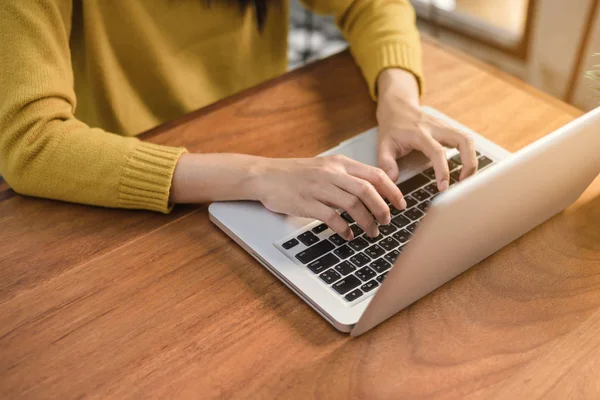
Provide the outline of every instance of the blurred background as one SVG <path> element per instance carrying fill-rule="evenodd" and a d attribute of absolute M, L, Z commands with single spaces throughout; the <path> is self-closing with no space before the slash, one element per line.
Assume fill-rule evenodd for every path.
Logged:
<path fill-rule="evenodd" d="M 600 56 L 594 58 L 594 53 L 600 53 L 600 0 L 411 0 L 418 17 L 418 26 L 423 36 L 430 36 L 447 45 L 453 47 L 494 66 L 558 98 L 583 110 L 588 110 L 597 106 L 600 92 L 593 90 L 594 83 L 585 77 L 585 72 L 594 68 L 594 64 L 600 64 Z M 290 70 L 308 62 L 339 52 L 347 47 L 332 18 L 316 16 L 304 9 L 296 0 L 291 0 L 291 27 L 289 41 Z"/>

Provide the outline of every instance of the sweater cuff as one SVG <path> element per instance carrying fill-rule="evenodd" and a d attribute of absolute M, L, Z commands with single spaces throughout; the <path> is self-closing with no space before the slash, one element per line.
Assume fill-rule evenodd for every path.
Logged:
<path fill-rule="evenodd" d="M 423 89 L 423 79 L 421 57 L 420 49 L 401 42 L 393 42 L 380 45 L 374 52 L 372 48 L 367 52 L 354 54 L 369 86 L 369 91 L 373 99 L 377 101 L 377 79 L 382 71 L 389 68 L 401 68 L 413 74 L 417 80 L 419 91 L 422 95 Z"/>
<path fill-rule="evenodd" d="M 119 207 L 124 208 L 144 209 L 168 213 L 172 210 L 172 206 L 168 204 L 173 174 L 179 158 L 186 150 L 182 148 L 168 147 L 140 141 L 132 151 L 124 167 L 122 178 L 118 190 L 118 196 Z"/>

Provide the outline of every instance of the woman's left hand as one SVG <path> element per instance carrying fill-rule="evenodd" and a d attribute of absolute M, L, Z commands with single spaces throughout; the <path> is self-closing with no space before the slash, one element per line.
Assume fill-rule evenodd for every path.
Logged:
<path fill-rule="evenodd" d="M 477 160 L 473 139 L 467 133 L 459 131 L 439 120 L 420 111 L 418 86 L 415 78 L 411 73 L 401 69 L 386 69 L 380 74 L 377 82 L 378 94 L 377 119 L 379 126 L 378 149 L 378 165 L 394 181 L 398 180 L 399 172 L 396 160 L 414 150 L 418 150 L 424 153 L 431 161 L 435 171 L 438 189 L 444 192 L 449 186 L 450 176 L 444 146 L 459 149 L 463 166 L 460 176 L 461 180 L 475 173 L 477 169 Z"/>

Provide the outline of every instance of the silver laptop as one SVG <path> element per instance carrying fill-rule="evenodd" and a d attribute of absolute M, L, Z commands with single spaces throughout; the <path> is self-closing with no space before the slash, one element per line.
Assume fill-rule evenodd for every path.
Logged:
<path fill-rule="evenodd" d="M 513 154 L 431 108 L 423 108 L 426 112 L 472 135 L 478 151 L 479 173 L 456 185 L 462 162 L 456 150 L 448 150 L 447 155 L 451 173 L 451 188 L 442 194 L 437 192 L 433 170 L 428 160 L 415 151 L 399 161 L 401 174 L 398 183 L 408 203 L 406 210 L 398 211 L 392 207 L 392 224 L 380 227 L 381 236 L 372 240 L 355 224 L 351 226 L 356 233 L 354 241 L 346 242 L 320 221 L 274 214 L 255 202 L 222 202 L 210 204 L 210 219 L 338 330 L 357 336 L 367 331 L 450 280 L 562 210 L 575 201 L 600 172 L 600 107 Z M 342 154 L 367 164 L 376 165 L 377 128 L 373 128 L 322 154 Z M 353 223 L 350 215 L 342 213 L 349 223 Z"/>

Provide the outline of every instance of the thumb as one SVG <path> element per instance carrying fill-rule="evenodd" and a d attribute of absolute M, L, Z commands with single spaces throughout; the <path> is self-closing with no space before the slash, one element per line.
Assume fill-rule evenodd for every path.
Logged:
<path fill-rule="evenodd" d="M 394 145 L 388 141 L 383 141 L 379 143 L 378 150 L 378 167 L 384 171 L 393 182 L 396 182 L 399 176 L 399 171 L 396 159 L 396 150 Z"/>

